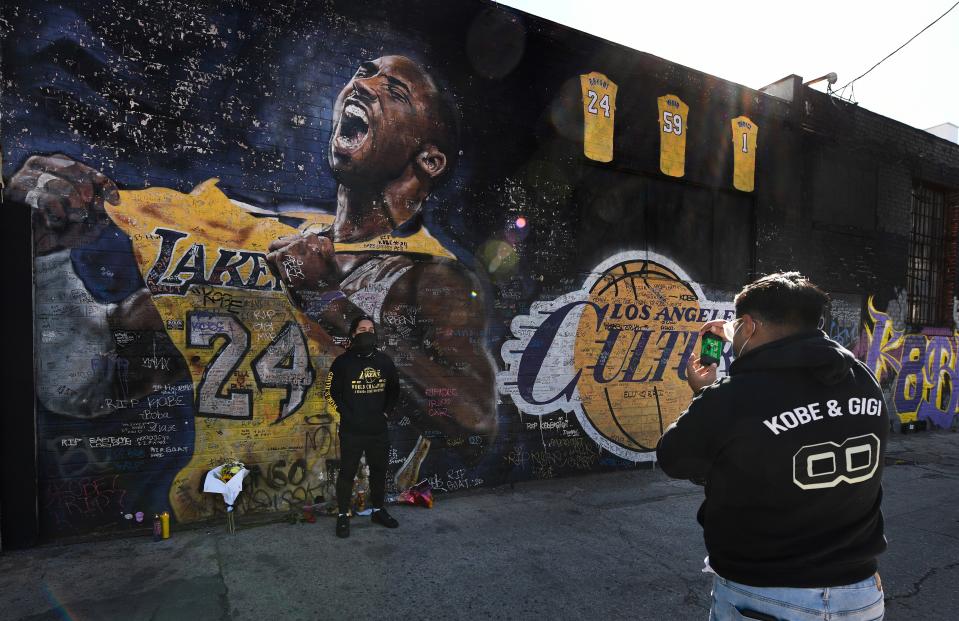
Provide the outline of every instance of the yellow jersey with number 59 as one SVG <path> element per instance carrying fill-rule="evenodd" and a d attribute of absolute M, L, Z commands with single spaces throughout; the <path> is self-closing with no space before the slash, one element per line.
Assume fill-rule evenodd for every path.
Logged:
<path fill-rule="evenodd" d="M 676 177 L 684 177 L 686 140 L 688 125 L 687 121 L 689 108 L 678 96 L 667 94 L 657 99 L 660 134 L 660 168 L 664 175 Z"/>

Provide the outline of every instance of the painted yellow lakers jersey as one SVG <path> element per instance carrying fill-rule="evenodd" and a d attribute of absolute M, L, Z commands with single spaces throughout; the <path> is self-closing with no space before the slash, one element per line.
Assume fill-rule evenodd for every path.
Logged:
<path fill-rule="evenodd" d="M 746 192 L 751 192 L 754 188 L 755 169 L 759 127 L 746 116 L 740 116 L 731 120 L 731 128 L 734 158 L 733 184 L 736 189 Z"/>
<path fill-rule="evenodd" d="M 325 459 L 335 457 L 335 427 L 339 415 L 327 408 L 323 387 L 331 361 L 341 352 L 324 330 L 291 304 L 281 280 L 266 261 L 269 244 L 279 237 L 330 225 L 334 216 L 314 212 L 283 215 L 304 219 L 298 230 L 270 217 L 257 217 L 232 203 L 209 179 L 189 194 L 163 188 L 122 192 L 119 206 L 106 205 L 112 220 L 130 237 L 136 261 L 168 335 L 189 366 L 194 388 L 195 442 L 192 461 L 176 476 L 169 495 L 178 520 L 198 519 L 209 512 L 210 503 L 198 489 L 206 471 L 233 457 L 266 473 L 278 462 L 291 473 L 271 481 L 270 491 L 298 501 L 313 497 L 304 485 L 325 471 Z M 336 245 L 336 252 L 412 252 L 453 257 L 425 229 L 403 239 L 386 235 L 366 242 Z M 317 425 L 326 425 L 325 441 L 316 444 Z M 292 464 L 300 464 L 295 477 Z"/>
<path fill-rule="evenodd" d="M 584 114 L 584 155 L 590 159 L 602 162 L 610 162 L 613 158 L 614 131 L 615 117 L 615 103 L 618 86 L 603 74 L 596 72 L 580 75 Z"/>
<path fill-rule="evenodd" d="M 684 177 L 685 156 L 688 112 L 689 108 L 678 96 L 668 94 L 657 98 L 658 106 L 660 134 L 660 168 L 664 175 L 676 177 Z"/>

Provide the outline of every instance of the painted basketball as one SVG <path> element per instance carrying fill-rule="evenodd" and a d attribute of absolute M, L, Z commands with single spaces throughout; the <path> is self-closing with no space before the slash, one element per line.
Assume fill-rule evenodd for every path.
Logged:
<path fill-rule="evenodd" d="M 699 299 L 692 287 L 669 268 L 650 260 L 628 260 L 612 266 L 599 277 L 589 291 L 589 299 L 596 304 L 597 312 L 584 312 L 578 325 L 575 353 L 576 368 L 583 370 L 577 386 L 586 422 L 607 442 L 601 442 L 616 453 L 652 451 L 664 429 L 688 406 L 691 394 L 680 366 L 698 343 L 698 330 L 701 324 Z"/>

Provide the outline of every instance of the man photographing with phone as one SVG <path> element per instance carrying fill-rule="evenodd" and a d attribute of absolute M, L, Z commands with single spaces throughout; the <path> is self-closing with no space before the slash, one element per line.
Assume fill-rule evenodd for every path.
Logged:
<path fill-rule="evenodd" d="M 882 467 L 889 421 L 882 392 L 872 373 L 847 350 L 819 330 L 829 301 L 826 294 L 797 271 L 767 275 L 748 285 L 735 297 L 736 318 L 733 322 L 713 321 L 703 325 L 700 335 L 713 334 L 731 343 L 734 358 L 727 377 L 717 381 L 717 363 L 705 364 L 696 356 L 688 364 L 687 380 L 695 395 L 687 410 L 665 432 L 657 445 L 657 461 L 669 477 L 705 481 L 705 499 L 696 517 L 704 530 L 708 571 L 714 573 L 710 619 L 824 619 L 839 615 L 846 621 L 874 621 L 885 613 L 876 557 L 886 548 L 880 504 Z"/>

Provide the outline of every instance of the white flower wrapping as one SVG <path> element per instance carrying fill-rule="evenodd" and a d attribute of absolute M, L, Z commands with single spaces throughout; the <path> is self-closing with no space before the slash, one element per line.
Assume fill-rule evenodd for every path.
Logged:
<path fill-rule="evenodd" d="M 224 481 L 224 476 L 223 469 L 231 466 L 234 464 L 224 464 L 209 471 L 206 476 L 203 489 L 204 492 L 219 493 L 223 496 L 225 502 L 228 506 L 228 510 L 232 510 L 232 506 L 242 490 L 243 481 L 249 472 L 241 463 L 239 472 L 231 473 L 233 476 L 226 476 Z"/>

